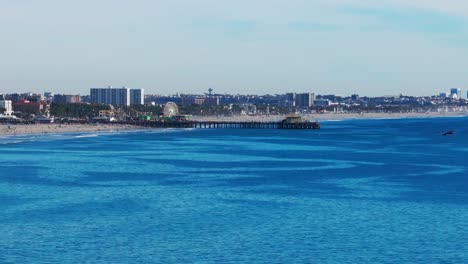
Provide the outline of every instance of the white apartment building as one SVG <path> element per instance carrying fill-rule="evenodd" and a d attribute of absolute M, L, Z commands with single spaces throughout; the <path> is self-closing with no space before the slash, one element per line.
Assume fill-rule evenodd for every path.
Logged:
<path fill-rule="evenodd" d="M 144 104 L 144 89 L 131 89 L 126 87 L 120 88 L 112 88 L 112 85 L 107 88 L 91 88 L 90 91 L 91 103 L 102 104 L 109 104 L 117 106 L 121 106 L 140 105 Z"/>
<path fill-rule="evenodd" d="M 11 100 L 0 100 L 0 108 L 4 108 L 6 109 L 4 113 L 7 115 L 11 115 L 13 113 L 12 102 Z M 0 113 L 0 114 L 4 114 L 2 113 Z"/>

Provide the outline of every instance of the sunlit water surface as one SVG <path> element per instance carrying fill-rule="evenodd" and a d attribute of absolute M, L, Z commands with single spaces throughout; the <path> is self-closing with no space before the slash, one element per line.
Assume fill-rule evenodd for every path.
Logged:
<path fill-rule="evenodd" d="M 6 137 L 0 138 L 0 263 L 468 263 L 468 118 L 322 122 L 322 130 L 266 130 L 230 129 L 208 130 L 164 130 L 103 134 L 76 134 Z M 445 130 L 455 130 L 453 136 L 440 136 Z"/>

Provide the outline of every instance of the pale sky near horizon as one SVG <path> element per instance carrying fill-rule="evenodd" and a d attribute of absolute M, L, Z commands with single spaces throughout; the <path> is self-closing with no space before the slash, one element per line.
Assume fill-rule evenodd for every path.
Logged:
<path fill-rule="evenodd" d="M 203 93 L 211 86 L 218 93 L 266 94 L 309 91 L 319 94 L 335 94 L 348 95 L 354 93 L 373 96 L 394 94 L 431 95 L 457 87 L 462 88 L 465 95 L 468 85 L 468 1 L 454 0 L 264 0 L 92 0 L 69 1 L 57 0 L 0 0 L 0 93 L 15 92 L 56 92 L 88 94 L 91 87 L 122 86 L 144 88 L 147 93 L 170 94 L 178 92 L 187 93 Z"/>

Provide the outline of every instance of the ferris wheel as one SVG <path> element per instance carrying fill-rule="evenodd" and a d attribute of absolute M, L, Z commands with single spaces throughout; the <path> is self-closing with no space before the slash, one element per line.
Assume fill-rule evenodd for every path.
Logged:
<path fill-rule="evenodd" d="M 163 110 L 163 115 L 166 117 L 171 117 L 179 114 L 179 111 L 177 105 L 173 102 L 169 102 L 165 104 Z"/>

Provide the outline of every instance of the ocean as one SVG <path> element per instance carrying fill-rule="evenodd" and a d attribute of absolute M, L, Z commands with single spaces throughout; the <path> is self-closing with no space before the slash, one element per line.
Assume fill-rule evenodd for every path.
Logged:
<path fill-rule="evenodd" d="M 88 134 L 74 133 L 0 138 L 0 263 L 468 263 L 468 117 L 418 119 L 326 121 L 321 123 L 322 130 L 177 129 Z M 447 130 L 454 130 L 454 135 L 441 136 Z"/>

